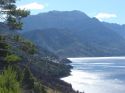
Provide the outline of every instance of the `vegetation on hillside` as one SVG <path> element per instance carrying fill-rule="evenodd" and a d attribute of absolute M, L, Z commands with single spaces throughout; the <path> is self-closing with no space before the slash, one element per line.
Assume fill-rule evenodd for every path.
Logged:
<path fill-rule="evenodd" d="M 27 93 L 31 92 L 30 91 L 42 91 L 38 93 L 46 93 L 44 87 L 39 87 L 38 90 L 37 90 L 36 86 L 38 86 L 34 83 L 39 83 L 39 81 L 36 81 L 35 77 L 33 77 L 33 76 L 29 68 L 30 67 L 25 66 L 26 64 L 24 65 L 23 69 L 18 63 L 22 61 L 22 58 L 17 55 L 16 53 L 14 54 L 13 50 L 12 50 L 14 46 L 10 45 L 12 46 L 11 48 L 7 48 L 5 47 L 9 45 L 7 42 L 9 40 L 5 40 L 7 39 L 5 35 L 4 39 L 0 39 L 0 45 L 1 43 L 0 50 L 2 54 L 0 56 L 0 66 L 3 66 L 1 67 L 0 68 L 0 69 L 2 73 L 0 75 L 0 93 L 23 93 L 23 91 L 27 91 Z M 8 52 L 8 50 L 10 51 L 12 52 Z M 39 92 L 35 92 L 33 93 L 37 93 Z M 0 37 L 4 37 L 2 36 L 0 36 Z"/>
<path fill-rule="evenodd" d="M 52 57 L 45 55 L 42 57 L 41 53 L 38 52 L 36 46 L 31 42 L 27 40 L 20 37 L 20 35 L 15 32 L 14 33 L 10 31 L 11 30 L 14 30 L 21 29 L 23 24 L 22 25 L 21 19 L 27 16 L 30 12 L 25 10 L 17 9 L 16 4 L 15 6 L 16 0 L 0 0 L 0 10 L 1 8 L 0 15 L 1 15 L 0 18 L 5 22 L 1 24 L 5 26 L 5 23 L 7 23 L 7 27 L 10 29 L 5 35 L 5 33 L 1 34 L 2 32 L 0 34 L 0 81 L 0 93 L 77 93 L 72 89 L 71 85 L 64 82 L 60 80 L 60 77 L 64 76 L 69 75 L 70 69 L 71 68 L 69 65 L 65 65 L 62 61 L 60 64 L 58 57 L 56 59 L 55 55 Z M 47 52 L 43 54 L 46 54 L 50 52 Z M 4 15 L 5 17 L 2 16 Z M 1 31 L 1 27 L 0 29 Z"/>
<path fill-rule="evenodd" d="M 124 41 L 125 41 L 123 37 L 125 37 L 125 33 L 124 26 L 117 27 L 116 23 L 115 26 L 111 24 L 107 24 L 106 26 L 101 22 L 95 18 L 91 18 L 86 15 L 85 13 L 78 11 L 50 11 L 50 12 L 38 14 L 39 15 L 32 15 L 28 17 L 23 20 L 24 24 L 23 32 L 23 36 L 33 41 L 34 41 L 35 44 L 41 47 L 44 47 L 51 51 L 57 55 L 65 57 L 71 57 L 98 56 L 124 56 L 125 54 L 125 45 Z"/>
<path fill-rule="evenodd" d="M 72 89 L 71 85 L 64 82 L 59 79 L 61 77 L 69 75 L 71 66 L 63 64 L 66 62 L 63 59 L 62 62 L 58 60 L 58 57 L 55 57 L 55 54 L 52 58 L 52 55 L 50 56 L 47 55 L 48 51 L 47 53 L 46 51 L 46 56 L 41 55 L 44 53 L 39 53 L 38 49 L 36 49 L 36 46 L 32 43 L 28 43 L 31 41 L 26 40 L 19 36 L 18 35 L 18 39 L 16 38 L 15 40 L 15 37 L 17 37 L 17 34 L 13 35 L 15 36 L 5 35 L 0 35 L 0 44 L 0 70 L 2 73 L 10 68 L 12 69 L 10 73 L 12 73 L 10 74 L 16 73 L 16 75 L 13 79 L 18 82 L 19 86 L 18 88 L 19 93 L 20 93 L 21 90 L 21 93 L 30 93 L 31 91 L 35 93 L 55 93 L 55 91 L 58 93 L 74 93 L 76 92 Z M 32 51 L 32 48 L 36 50 L 35 51 L 34 53 L 28 52 L 30 50 L 24 50 L 22 47 L 31 49 Z M 1 77 L 0 79 L 1 79 L 0 81 L 3 81 Z M 4 92 L 7 93 L 11 93 L 11 92 Z M 2 76 L 3 78 L 3 74 L 0 74 Z M 13 91 L 12 93 L 15 93 Z M 9 74 L 8 77 L 9 79 Z M 7 78 L 7 75 L 6 76 Z"/>
<path fill-rule="evenodd" d="M 12 54 L 13 55 L 8 55 L 5 57 L 5 61 L 9 63 L 12 63 L 21 61 L 21 58 L 19 56 Z"/>
<path fill-rule="evenodd" d="M 8 66 L 7 69 L 4 70 L 0 76 L 0 93 L 21 93 L 21 89 L 19 81 L 17 79 L 17 74 L 15 70 L 10 66 Z"/>

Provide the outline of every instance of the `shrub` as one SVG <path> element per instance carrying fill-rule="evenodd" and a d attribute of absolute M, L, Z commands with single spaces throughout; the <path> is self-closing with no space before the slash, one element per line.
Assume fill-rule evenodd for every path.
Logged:
<path fill-rule="evenodd" d="M 21 42 L 25 40 L 21 37 L 23 36 L 18 35 L 14 35 L 13 37 L 13 41 L 14 40 L 18 42 Z"/>
<path fill-rule="evenodd" d="M 20 60 L 22 59 L 18 56 L 13 54 L 12 55 L 8 55 L 5 57 L 5 61 L 9 63 L 16 62 L 22 61 Z"/>
<path fill-rule="evenodd" d="M 44 86 L 39 83 L 40 82 L 35 82 L 34 85 L 34 92 L 37 93 L 47 93 Z"/>
<path fill-rule="evenodd" d="M 9 45 L 5 42 L 0 42 L 0 48 L 3 49 L 10 49 L 12 47 Z"/>
<path fill-rule="evenodd" d="M 22 70 L 23 69 L 19 67 L 21 66 L 15 65 L 11 65 L 16 72 L 17 74 L 16 73 L 17 76 L 16 77 L 17 79 L 20 83 L 22 86 L 23 75 L 24 75 Z"/>
<path fill-rule="evenodd" d="M 23 41 L 22 44 L 23 42 L 21 49 L 22 47 L 22 50 L 30 54 L 34 54 L 36 51 L 35 45 L 31 42 L 27 40 L 28 41 Z"/>
<path fill-rule="evenodd" d="M 24 71 L 23 80 L 23 84 L 28 86 L 27 87 L 27 88 L 32 89 L 33 89 L 34 85 L 34 79 L 30 70 L 27 66 Z"/>
<path fill-rule="evenodd" d="M 20 41 L 21 39 L 22 38 L 18 35 L 16 35 L 12 38 L 16 41 Z"/>
<path fill-rule="evenodd" d="M 13 68 L 9 66 L 8 68 L 4 70 L 4 71 L 0 76 L 0 93 L 21 93 L 20 83 L 17 81 L 16 77 L 16 73 L 13 69 Z"/>
<path fill-rule="evenodd" d="M 4 41 L 5 40 L 5 36 L 0 35 L 0 41 Z"/>

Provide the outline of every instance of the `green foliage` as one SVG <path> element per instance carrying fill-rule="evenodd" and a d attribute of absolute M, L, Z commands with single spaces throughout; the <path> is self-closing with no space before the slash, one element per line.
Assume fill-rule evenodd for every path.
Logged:
<path fill-rule="evenodd" d="M 10 29 L 21 29 L 23 24 L 22 25 L 21 19 L 29 15 L 31 13 L 29 11 L 18 9 L 17 8 L 15 4 L 17 0 L 0 0 L 0 9 L 2 9 L 0 12 L 0 16 L 1 14 L 0 18 L 6 22 L 7 22 L 8 26 L 9 24 Z M 6 15 L 6 17 L 3 17 L 3 15 Z"/>
<path fill-rule="evenodd" d="M 4 41 L 5 40 L 5 36 L 1 35 L 0 36 L 0 41 Z"/>
<path fill-rule="evenodd" d="M 16 77 L 17 79 L 20 83 L 22 85 L 23 76 L 24 76 L 22 69 L 20 69 L 20 67 L 18 65 L 14 64 L 15 65 L 10 65 L 12 66 L 14 71 L 16 71 L 17 75 L 16 73 L 17 76 Z"/>
<path fill-rule="evenodd" d="M 34 80 L 32 75 L 28 67 L 26 67 L 24 71 L 23 84 L 28 86 L 27 87 L 27 88 L 32 89 L 33 89 L 34 85 Z"/>
<path fill-rule="evenodd" d="M 11 47 L 11 46 L 4 42 L 0 42 L 0 48 L 3 49 L 10 49 Z"/>
<path fill-rule="evenodd" d="M 5 49 L 6 49 L 10 50 L 11 48 L 11 46 L 7 44 L 5 47 Z"/>
<path fill-rule="evenodd" d="M 14 35 L 13 39 L 18 42 L 22 40 L 21 36 L 17 35 Z"/>
<path fill-rule="evenodd" d="M 13 40 L 19 43 L 20 45 L 20 49 L 30 54 L 32 54 L 36 53 L 36 46 L 30 41 L 25 39 L 19 35 L 14 35 L 13 38 Z"/>
<path fill-rule="evenodd" d="M 22 42 L 22 48 L 21 46 L 22 50 L 23 50 L 28 53 L 30 54 L 34 54 L 36 51 L 35 45 L 31 42 L 27 40 L 26 40 Z"/>
<path fill-rule="evenodd" d="M 39 81 L 34 77 L 33 76 L 29 68 L 27 67 L 26 67 L 23 73 L 24 73 L 23 78 L 23 85 L 25 85 L 27 89 L 31 89 L 35 92 L 33 93 L 47 93 L 44 86 L 42 85 L 40 81 Z"/>
<path fill-rule="evenodd" d="M 39 83 L 40 82 L 35 82 L 34 85 L 34 92 L 37 93 L 47 93 L 44 86 Z"/>
<path fill-rule="evenodd" d="M 5 36 L 2 36 L 1 34 L 0 39 L 0 56 L 4 57 L 8 54 L 10 54 L 9 48 L 10 50 L 11 48 L 11 46 L 5 42 Z"/>
<path fill-rule="evenodd" d="M 4 71 L 0 76 L 0 93 L 21 93 L 21 90 L 20 85 L 16 78 L 16 74 L 17 74 L 13 69 L 13 68 L 9 66 L 8 68 L 4 70 Z"/>
<path fill-rule="evenodd" d="M 12 54 L 13 55 L 8 55 L 5 57 L 5 61 L 9 63 L 12 63 L 21 61 L 21 57 L 20 57 L 16 55 Z"/>
<path fill-rule="evenodd" d="M 37 68 L 39 68 L 40 73 L 53 77 L 60 77 L 64 76 L 69 75 L 70 70 L 71 66 L 59 63 L 55 63 L 51 61 L 47 60 L 49 59 L 43 59 L 45 60 L 41 60 L 41 62 L 38 62 L 34 64 Z"/>

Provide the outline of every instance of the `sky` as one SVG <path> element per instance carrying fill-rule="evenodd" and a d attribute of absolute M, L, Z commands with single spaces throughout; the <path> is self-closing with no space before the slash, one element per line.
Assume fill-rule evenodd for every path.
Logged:
<path fill-rule="evenodd" d="M 104 21 L 112 23 L 125 24 L 125 0 L 20 0 L 17 2 L 17 6 L 22 9 L 27 9 L 31 11 L 31 15 L 34 15 L 39 13 L 51 11 L 53 10 L 66 11 L 79 10 L 85 13 L 89 16 L 91 17 L 95 17 L 101 21 Z"/>

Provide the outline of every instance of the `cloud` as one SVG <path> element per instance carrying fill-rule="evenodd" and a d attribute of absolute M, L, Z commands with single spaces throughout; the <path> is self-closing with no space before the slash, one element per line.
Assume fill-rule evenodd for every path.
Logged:
<path fill-rule="evenodd" d="M 98 13 L 95 17 L 101 21 L 107 19 L 116 18 L 118 16 L 115 14 L 109 13 L 105 13 L 101 12 L 103 13 Z"/>
<path fill-rule="evenodd" d="M 45 8 L 46 7 L 42 4 L 36 3 L 38 2 L 35 2 L 31 3 L 17 7 L 21 9 L 34 10 L 40 10 Z"/>

